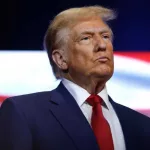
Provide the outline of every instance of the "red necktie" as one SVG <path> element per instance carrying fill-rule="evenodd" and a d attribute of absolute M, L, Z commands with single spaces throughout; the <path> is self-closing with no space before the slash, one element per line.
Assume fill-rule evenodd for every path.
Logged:
<path fill-rule="evenodd" d="M 97 95 L 92 95 L 88 97 L 87 101 L 92 107 L 93 105 L 93 109 L 91 121 L 91 125 L 93 129 L 95 135 L 99 146 L 100 148 L 100 150 L 114 150 L 114 148 L 111 132 L 110 127 L 108 123 L 104 117 L 102 112 L 102 108 L 101 105 L 103 101 L 101 97 Z"/>

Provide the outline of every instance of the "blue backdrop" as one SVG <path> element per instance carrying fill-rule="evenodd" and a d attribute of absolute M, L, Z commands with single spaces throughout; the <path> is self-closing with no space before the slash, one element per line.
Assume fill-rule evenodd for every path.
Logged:
<path fill-rule="evenodd" d="M 89 5 L 102 5 L 107 7 L 114 8 L 118 13 L 118 19 L 112 23 L 112 27 L 114 32 L 115 37 L 114 46 L 115 50 L 124 51 L 150 51 L 150 41 L 149 37 L 150 33 L 150 10 L 149 8 L 150 4 L 150 0 L 90 0 L 84 1 L 78 0 L 72 1 L 74 0 L 44 0 L 40 1 L 34 0 L 24 0 L 26 1 L 18 0 L 6 0 L 5 3 L 5 10 L 2 14 L 1 23 L 4 27 L 0 29 L 0 39 L 1 37 L 0 49 L 17 49 L 26 50 L 24 49 L 32 50 L 43 49 L 42 45 L 43 37 L 49 22 L 53 17 L 55 15 L 59 12 L 70 7 L 75 7 Z"/>

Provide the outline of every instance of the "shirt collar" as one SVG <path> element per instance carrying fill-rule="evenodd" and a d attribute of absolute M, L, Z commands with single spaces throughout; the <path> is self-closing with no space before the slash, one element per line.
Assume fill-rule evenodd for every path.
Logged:
<path fill-rule="evenodd" d="M 78 85 L 72 82 L 71 81 L 64 78 L 63 77 L 62 82 L 63 84 L 71 94 L 74 98 L 79 106 L 80 107 L 82 106 L 85 101 L 90 95 L 87 91 Z M 101 92 L 97 94 L 103 99 L 103 100 L 105 104 L 105 105 L 109 110 L 109 100 L 106 88 L 106 85 Z"/>

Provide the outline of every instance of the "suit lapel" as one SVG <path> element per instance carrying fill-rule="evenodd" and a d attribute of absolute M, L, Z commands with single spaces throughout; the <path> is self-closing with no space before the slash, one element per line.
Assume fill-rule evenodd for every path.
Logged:
<path fill-rule="evenodd" d="M 136 128 L 133 121 L 131 120 L 135 117 L 130 115 L 132 114 L 128 112 L 131 110 L 129 110 L 125 107 L 121 105 L 116 103 L 109 97 L 111 103 L 115 110 L 120 122 L 123 132 L 125 141 L 126 149 L 127 150 L 136 150 L 134 149 L 138 150 L 138 146 L 137 148 L 136 144 L 137 146 L 136 141 L 136 137 L 135 139 L 136 134 L 134 129 Z"/>
<path fill-rule="evenodd" d="M 61 82 L 60 85 L 53 91 L 51 93 L 50 110 L 54 115 L 67 133 L 71 138 L 77 149 L 82 150 L 86 149 L 87 150 L 97 150 L 99 149 L 94 135 L 92 130 L 89 124 L 78 106 L 78 105 L 72 96 L 63 85 Z"/>

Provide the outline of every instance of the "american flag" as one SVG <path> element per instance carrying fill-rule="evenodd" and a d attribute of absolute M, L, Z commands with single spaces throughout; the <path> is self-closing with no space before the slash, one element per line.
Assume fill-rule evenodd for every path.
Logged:
<path fill-rule="evenodd" d="M 42 51 L 12 51 L 14 52 L 8 51 L 0 51 L 0 68 L 1 72 L 0 79 L 0 103 L 2 103 L 7 97 L 24 94 L 42 91 L 48 91 L 56 88 L 60 81 L 56 80 L 52 72 L 46 52 Z M 150 52 L 114 52 L 115 69 L 114 74 L 112 78 L 108 81 L 107 85 L 107 89 L 109 94 L 113 99 L 115 101 L 126 106 L 141 112 L 150 117 Z"/>

